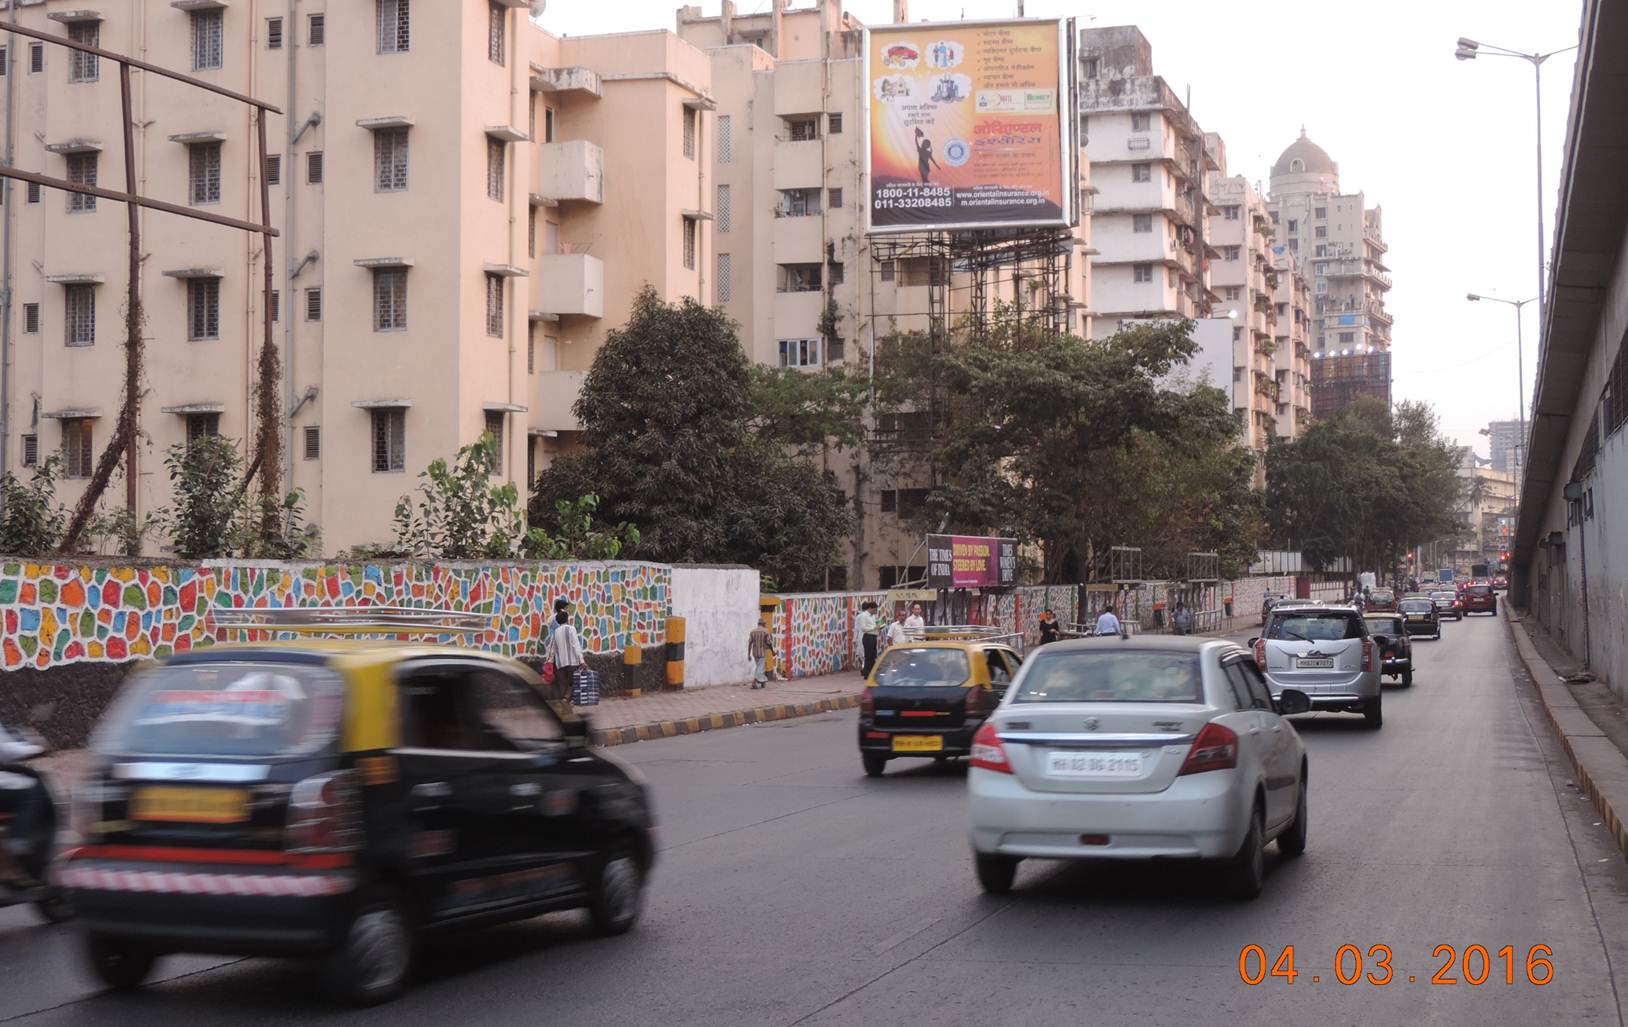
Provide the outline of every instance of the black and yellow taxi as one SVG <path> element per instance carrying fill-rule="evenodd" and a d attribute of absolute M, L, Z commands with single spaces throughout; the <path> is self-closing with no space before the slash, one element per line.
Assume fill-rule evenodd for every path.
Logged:
<path fill-rule="evenodd" d="M 881 776 L 889 760 L 900 758 L 929 758 L 941 760 L 970 754 L 974 734 L 1000 701 L 1021 663 L 1017 636 L 998 635 L 986 628 L 928 628 L 922 639 L 891 646 L 881 654 L 861 695 L 858 742 L 866 775 Z"/>
<path fill-rule="evenodd" d="M 374 609 L 345 626 L 331 610 L 315 619 L 258 611 L 250 638 L 176 656 L 128 678 L 93 738 L 94 762 L 74 802 L 77 842 L 59 856 L 54 873 L 77 911 L 90 967 L 109 987 L 134 988 L 149 976 L 156 960 L 172 953 L 305 956 L 320 959 L 329 988 L 345 1000 L 369 1005 L 397 996 L 409 979 L 415 945 L 423 936 L 585 906 L 601 934 L 623 934 L 637 919 L 654 856 L 652 811 L 638 773 L 590 747 L 587 722 L 546 702 L 535 674 L 520 662 L 493 654 L 411 640 L 460 630 L 457 620 Z M 302 637 L 338 631 L 356 638 Z"/>

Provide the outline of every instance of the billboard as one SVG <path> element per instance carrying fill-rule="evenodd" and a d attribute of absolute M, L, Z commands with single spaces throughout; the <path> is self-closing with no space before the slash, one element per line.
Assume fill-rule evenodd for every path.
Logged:
<path fill-rule="evenodd" d="M 931 588 L 983 588 L 1008 587 L 1016 584 L 1017 558 L 1017 540 L 1006 538 L 929 534 L 926 540 L 928 554 L 927 583 Z"/>
<path fill-rule="evenodd" d="M 868 182 L 867 227 L 871 233 L 1018 227 L 1063 227 L 1075 223 L 1077 157 L 1072 137 L 1071 21 L 1043 20 L 903 24 L 867 29 L 864 48 L 865 150 Z"/>

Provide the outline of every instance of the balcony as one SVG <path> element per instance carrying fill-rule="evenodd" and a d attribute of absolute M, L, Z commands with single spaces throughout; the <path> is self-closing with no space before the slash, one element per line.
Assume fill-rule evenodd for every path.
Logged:
<path fill-rule="evenodd" d="M 546 314 L 600 318 L 604 316 L 604 266 L 601 260 L 587 254 L 564 253 L 538 256 L 536 272 L 532 277 L 533 286 L 532 309 Z"/>
<path fill-rule="evenodd" d="M 817 213 L 812 216 L 780 216 L 778 211 L 771 229 L 771 242 L 773 258 L 776 264 L 818 264 L 823 258 L 824 221 Z"/>
<path fill-rule="evenodd" d="M 602 81 L 599 74 L 586 67 L 546 67 L 532 65 L 531 87 L 534 91 L 555 96 L 597 100 L 602 98 Z"/>
<path fill-rule="evenodd" d="M 581 427 L 572 410 L 586 375 L 585 371 L 544 371 L 536 374 L 528 419 L 530 428 L 552 431 L 579 431 Z"/>
<path fill-rule="evenodd" d="M 545 199 L 560 203 L 577 202 L 600 204 L 604 203 L 604 154 L 600 145 L 584 140 L 575 140 L 566 142 L 546 143 L 538 145 L 537 193 Z"/>
<path fill-rule="evenodd" d="M 781 138 L 774 143 L 773 156 L 774 161 L 773 186 L 776 190 L 789 190 L 805 188 L 821 188 L 823 184 L 823 158 L 820 139 L 796 140 Z"/>

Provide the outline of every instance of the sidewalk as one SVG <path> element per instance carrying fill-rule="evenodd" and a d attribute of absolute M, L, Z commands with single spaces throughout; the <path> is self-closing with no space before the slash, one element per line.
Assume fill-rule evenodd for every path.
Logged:
<path fill-rule="evenodd" d="M 1572 768 L 1578 789 L 1591 801 L 1624 855 L 1628 856 L 1628 722 L 1628 704 L 1605 684 L 1580 673 L 1580 665 L 1535 623 L 1529 628 L 1506 601 L 1499 606 L 1514 640 L 1519 658 L 1536 685 L 1544 708 Z"/>
<path fill-rule="evenodd" d="M 612 698 L 592 707 L 575 707 L 576 711 L 589 719 L 594 743 L 609 746 L 796 717 L 855 707 L 864 682 L 856 671 L 832 675 L 771 682 L 765 688 L 755 690 L 747 686 L 716 686 L 699 689 L 648 694 L 637 698 Z"/>

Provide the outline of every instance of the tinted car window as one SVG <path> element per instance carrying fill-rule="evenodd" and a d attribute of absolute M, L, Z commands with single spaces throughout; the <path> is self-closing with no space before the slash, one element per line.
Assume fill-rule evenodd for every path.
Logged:
<path fill-rule="evenodd" d="M 1203 701 L 1199 658 L 1195 654 L 1151 651 L 1119 650 L 1037 654 L 1030 662 L 1015 702 L 1151 702 L 1196 703 Z"/>
<path fill-rule="evenodd" d="M 336 674 L 322 666 L 263 662 L 224 662 L 163 666 L 132 677 L 98 731 L 94 747 L 103 752 L 130 754 L 212 755 L 254 757 L 293 756 L 317 753 L 331 742 L 338 732 L 343 708 L 343 684 Z"/>
<path fill-rule="evenodd" d="M 1439 590 L 1430 593 L 1432 599 L 1443 600 L 1452 600 L 1456 598 L 1456 593 L 1448 590 Z"/>
<path fill-rule="evenodd" d="M 1493 591 L 1490 585 L 1472 585 L 1465 589 L 1466 594 L 1481 595 L 1489 594 Z"/>
<path fill-rule="evenodd" d="M 1223 667 L 1223 676 L 1229 687 L 1229 692 L 1236 707 L 1241 710 L 1251 708 L 1252 702 L 1247 684 L 1242 671 L 1237 661 L 1227 663 Z"/>
<path fill-rule="evenodd" d="M 1327 641 L 1362 638 L 1363 631 L 1360 619 L 1354 615 L 1330 611 L 1289 613 L 1274 616 L 1267 630 L 1266 637 L 1270 640 L 1305 641 Z"/>
<path fill-rule="evenodd" d="M 881 659 L 875 671 L 876 684 L 883 687 L 960 685 L 970 677 L 970 668 L 966 652 L 958 649 L 928 648 L 896 648 L 888 649 Z"/>
<path fill-rule="evenodd" d="M 1242 663 L 1240 667 L 1248 687 L 1255 708 L 1269 711 L 1273 710 L 1270 690 L 1256 666 L 1251 663 Z"/>
<path fill-rule="evenodd" d="M 1379 618 L 1371 617 L 1366 620 L 1371 633 L 1377 633 L 1400 634 L 1403 629 L 1401 619 L 1388 617 Z"/>
<path fill-rule="evenodd" d="M 540 744 L 559 740 L 564 737 L 563 727 L 538 694 L 522 681 L 500 671 L 480 674 L 475 683 L 476 709 L 490 741 L 494 746 L 522 751 L 534 751 Z"/>
<path fill-rule="evenodd" d="M 1370 592 L 1370 597 L 1374 602 L 1393 602 L 1395 597 L 1392 591 L 1385 589 L 1375 589 Z"/>
<path fill-rule="evenodd" d="M 1432 600 L 1419 599 L 1417 600 L 1405 600 L 1399 605 L 1402 612 L 1413 612 L 1428 613 L 1434 609 L 1434 604 Z"/>

